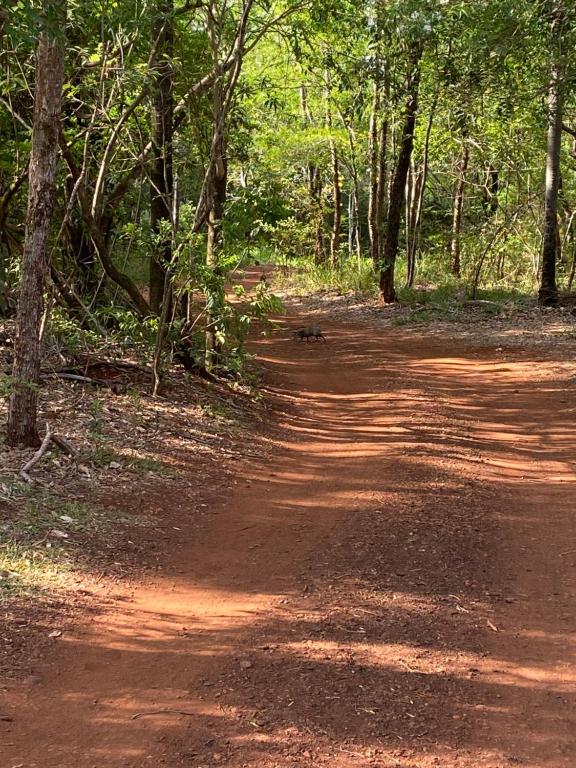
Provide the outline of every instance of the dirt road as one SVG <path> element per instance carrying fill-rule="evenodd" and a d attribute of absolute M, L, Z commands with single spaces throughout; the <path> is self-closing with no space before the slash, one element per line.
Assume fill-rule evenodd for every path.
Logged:
<path fill-rule="evenodd" d="M 515 764 L 535 768 L 576 766 L 576 517 L 574 483 L 576 478 L 574 385 L 562 368 L 520 350 L 477 350 L 412 331 L 336 325 L 324 320 L 329 343 L 296 343 L 284 332 L 255 343 L 274 405 L 269 416 L 280 443 L 269 464 L 245 464 L 232 490 L 209 496 L 204 526 L 200 529 L 167 486 L 157 493 L 175 537 L 159 575 L 130 592 L 119 588 L 113 606 L 62 637 L 33 680 L 9 685 L 0 714 L 14 719 L 0 722 L 0 765 L 12 768 L 138 768 L 162 766 L 281 768 L 285 766 L 499 768 Z"/>

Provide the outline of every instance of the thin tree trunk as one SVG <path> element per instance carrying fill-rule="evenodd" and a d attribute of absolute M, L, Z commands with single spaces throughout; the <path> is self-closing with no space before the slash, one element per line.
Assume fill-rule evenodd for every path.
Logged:
<path fill-rule="evenodd" d="M 416 167 L 412 164 L 407 177 L 406 194 L 405 230 L 407 269 L 406 286 L 412 285 L 415 270 L 414 259 L 415 261 L 416 248 L 415 244 L 416 238 L 416 229 L 417 201 L 419 197 L 423 171 L 422 166 Z"/>
<path fill-rule="evenodd" d="M 322 202 L 322 194 L 323 188 L 321 172 L 314 163 L 308 163 L 306 170 L 308 184 L 308 188 L 310 212 L 310 218 L 313 224 L 314 236 L 314 258 L 316 264 L 323 264 L 326 260 L 326 251 L 324 231 L 324 214 Z M 305 126 L 312 126 L 314 122 L 308 102 L 307 89 L 303 84 L 300 88 L 300 102 L 303 121 Z"/>
<path fill-rule="evenodd" d="M 417 192 L 419 172 L 411 160 L 407 175 L 405 189 L 405 211 L 404 215 L 405 223 L 405 247 L 407 259 L 407 269 L 410 270 L 410 255 L 412 251 L 413 213 L 415 206 L 415 199 Z"/>
<path fill-rule="evenodd" d="M 418 106 L 418 97 L 420 78 L 420 61 L 423 49 L 419 46 L 415 51 L 412 71 L 408 79 L 408 101 L 405 110 L 401 140 L 395 172 L 391 187 L 387 221 L 387 229 L 383 252 L 379 284 L 381 301 L 386 304 L 396 301 L 395 285 L 394 276 L 405 191 L 406 181 L 412 154 Z"/>
<path fill-rule="evenodd" d="M 41 356 L 40 330 L 43 308 L 43 296 L 48 268 L 48 241 L 50 221 L 54 203 L 64 64 L 64 32 L 66 20 L 66 0 L 45 0 L 43 8 L 44 28 L 40 34 L 37 53 L 33 127 L 25 237 L 22 259 L 17 321 L 18 325 L 14 354 L 13 376 L 15 388 L 10 400 L 7 429 L 7 442 L 11 445 L 22 444 L 35 447 L 39 442 L 37 427 L 37 391 L 39 380 Z"/>
<path fill-rule="evenodd" d="M 333 206 L 332 230 L 330 238 L 330 259 L 332 267 L 337 266 L 341 232 L 342 208 L 342 194 L 340 182 L 340 165 L 338 153 L 332 134 L 333 121 L 332 123 L 330 73 L 326 69 L 325 74 L 325 100 L 326 124 L 329 134 L 329 142 L 332 172 Z"/>
<path fill-rule="evenodd" d="M 207 194 L 208 205 L 207 234 L 206 265 L 212 272 L 217 280 L 220 276 L 219 253 L 222 241 L 222 223 L 227 187 L 227 162 L 224 136 L 219 131 L 217 126 L 218 135 L 214 136 L 212 167 L 209 179 Z M 205 338 L 205 365 L 206 371 L 211 372 L 221 351 L 217 336 L 216 323 L 221 309 L 219 296 L 220 286 L 214 285 L 209 299 L 211 308 L 207 311 L 207 328 Z M 220 96 L 216 96 L 214 101 L 219 101 Z"/>
<path fill-rule="evenodd" d="M 425 135 L 422 164 L 421 171 L 418 177 L 417 191 L 414 197 L 414 206 L 412 212 L 413 223 L 412 228 L 413 233 L 411 243 L 411 248 L 407 255 L 408 264 L 407 281 L 407 286 L 412 288 L 416 274 L 416 262 L 419 243 L 423 203 L 426 184 L 428 176 L 429 162 L 429 150 L 430 140 L 438 97 L 436 93 L 431 107 Z"/>
<path fill-rule="evenodd" d="M 556 305 L 558 296 L 556 278 L 556 264 L 558 253 L 557 218 L 560 177 L 560 161 L 563 107 L 561 73 L 559 63 L 553 59 L 550 70 L 550 79 L 548 87 L 548 129 L 545 186 L 545 204 L 541 279 L 538 297 L 539 303 L 545 306 Z M 551 37 L 558 33 L 558 29 L 561 19 L 559 5 L 554 2 L 552 10 Z"/>
<path fill-rule="evenodd" d="M 354 253 L 359 267 L 360 267 L 362 256 L 362 252 L 360 232 L 359 194 L 359 185 L 357 173 L 355 171 L 352 179 L 352 188 L 350 192 L 349 219 L 349 226 L 350 230 L 349 241 L 349 253 L 351 257 Z"/>
<path fill-rule="evenodd" d="M 549 121 L 545 186 L 545 204 L 541 280 L 539 294 L 539 302 L 544 305 L 554 305 L 557 300 L 556 271 L 556 263 L 558 250 L 557 221 L 561 138 L 562 108 L 558 68 L 555 64 L 552 68 L 548 99 Z"/>
<path fill-rule="evenodd" d="M 381 263 L 384 244 L 384 225 L 386 196 L 387 190 L 387 173 L 386 166 L 389 119 L 385 115 L 380 123 L 379 140 L 378 169 L 378 180 L 376 202 L 376 216 L 377 238 L 378 251 L 377 264 Z M 388 89 L 386 89 L 386 94 L 388 93 Z"/>
<path fill-rule="evenodd" d="M 355 251 L 358 264 L 360 266 L 361 258 L 360 223 L 359 206 L 359 200 L 360 196 L 358 172 L 355 143 L 356 139 L 352 126 L 348 124 L 341 112 L 340 114 L 341 120 L 347 132 L 350 151 L 350 165 L 351 187 L 349 192 L 348 205 L 348 252 L 351 257 Z"/>
<path fill-rule="evenodd" d="M 174 108 L 172 63 L 174 36 L 172 17 L 173 11 L 173 0 L 159 0 L 153 25 L 152 42 L 156 47 L 156 55 L 152 66 L 155 84 L 151 117 L 152 137 L 152 165 L 150 175 L 150 217 L 152 231 L 156 239 L 150 261 L 149 292 L 149 301 L 152 312 L 159 314 L 164 293 L 166 269 L 172 258 L 171 220 L 173 188 L 173 124 Z"/>
<path fill-rule="evenodd" d="M 388 135 L 388 118 L 384 115 L 378 124 L 379 114 L 381 110 L 381 96 L 379 83 L 375 83 L 375 90 L 370 121 L 369 135 L 370 139 L 369 151 L 370 155 L 370 187 L 368 217 L 370 244 L 370 255 L 375 265 L 380 267 L 384 243 L 384 215 L 387 183 L 386 164 L 386 159 Z"/>
<path fill-rule="evenodd" d="M 499 173 L 489 162 L 485 169 L 485 176 L 482 188 L 482 203 L 486 216 L 488 217 L 497 213 L 499 205 L 498 197 L 499 185 Z"/>
<path fill-rule="evenodd" d="M 460 279 L 461 273 L 461 227 L 463 210 L 465 181 L 469 158 L 469 146 L 463 133 L 461 155 L 457 170 L 457 179 L 454 199 L 451 243 L 450 247 L 451 261 L 451 270 L 453 275 Z"/>
<path fill-rule="evenodd" d="M 341 232 L 342 206 L 342 193 L 340 183 L 340 171 L 338 153 L 333 141 L 331 142 L 332 175 L 333 185 L 333 204 L 334 208 L 333 217 L 333 223 L 330 244 L 330 255 L 331 263 L 333 267 L 337 266 Z"/>
<path fill-rule="evenodd" d="M 355 219 L 354 204 L 355 206 L 354 195 L 354 189 L 352 185 L 348 193 L 347 207 L 348 211 L 348 235 L 347 239 L 348 247 L 348 257 L 353 256 L 354 240 L 357 226 L 357 222 Z"/>
<path fill-rule="evenodd" d="M 378 118 L 380 111 L 380 85 L 377 79 L 373 87 L 373 96 L 369 127 L 369 157 L 370 181 L 368 207 L 368 226 L 370 242 L 370 254 L 375 264 L 379 262 L 379 243 L 377 223 L 378 171 L 379 140 L 378 139 Z"/>

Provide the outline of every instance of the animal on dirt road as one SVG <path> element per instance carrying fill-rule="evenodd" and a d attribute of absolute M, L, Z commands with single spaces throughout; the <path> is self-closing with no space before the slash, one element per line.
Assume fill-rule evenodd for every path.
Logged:
<path fill-rule="evenodd" d="M 300 341 L 306 339 L 307 343 L 311 338 L 318 342 L 321 338 L 324 342 L 328 341 L 322 332 L 319 326 L 306 326 L 299 329 L 294 332 L 294 337 Z"/>

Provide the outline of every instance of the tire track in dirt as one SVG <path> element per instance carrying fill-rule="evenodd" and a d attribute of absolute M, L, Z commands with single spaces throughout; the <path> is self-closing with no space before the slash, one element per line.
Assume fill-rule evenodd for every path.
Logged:
<path fill-rule="evenodd" d="M 499 768 L 515 764 L 539 768 L 567 768 L 576 762 L 575 682 L 574 415 L 567 378 L 554 379 L 552 363 L 536 366 L 529 351 L 501 357 L 407 331 L 380 331 L 325 322 L 329 343 L 295 343 L 286 331 L 255 342 L 273 404 L 269 417 L 279 446 L 267 465 L 244 465 L 233 492 L 212 494 L 205 528 L 200 530 L 165 488 L 166 520 L 179 530 L 160 577 L 118 595 L 117 605 L 67 637 L 39 671 L 39 685 L 11 686 L 2 711 L 15 719 L 2 725 L 1 765 L 43 768 L 135 768 L 184 765 L 270 768 L 296 765 Z"/>

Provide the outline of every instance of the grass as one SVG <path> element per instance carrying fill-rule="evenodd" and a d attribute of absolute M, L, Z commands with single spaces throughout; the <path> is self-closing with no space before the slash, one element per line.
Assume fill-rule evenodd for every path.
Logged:
<path fill-rule="evenodd" d="M 276 273 L 274 287 L 290 289 L 298 294 L 309 294 L 324 290 L 330 290 L 342 293 L 352 292 L 372 296 L 376 295 L 377 281 L 371 260 L 364 258 L 359 263 L 355 260 L 346 260 L 341 267 L 333 267 L 328 264 L 316 265 L 312 260 L 296 259 L 290 262 L 290 272 L 287 276 Z"/>
<path fill-rule="evenodd" d="M 65 588 L 69 585 L 71 576 L 82 570 L 82 541 L 86 534 L 101 536 L 107 534 L 125 519 L 115 510 L 97 508 L 76 500 L 66 501 L 51 493 L 33 488 L 27 490 L 28 498 L 24 500 L 22 508 L 0 526 L 0 600 L 52 591 Z"/>
<path fill-rule="evenodd" d="M 363 259 L 359 266 L 355 260 L 346 261 L 342 267 L 336 269 L 326 265 L 315 265 L 311 259 L 305 260 L 301 259 L 293 261 L 291 271 L 286 275 L 275 276 L 275 285 L 299 295 L 304 295 L 328 291 L 334 291 L 341 294 L 353 293 L 370 300 L 377 296 L 377 276 L 370 259 Z M 396 283 L 400 309 L 403 307 L 414 310 L 408 314 L 401 314 L 392 321 L 395 325 L 420 324 L 439 319 L 461 319 L 462 313 L 471 307 L 470 298 L 464 282 L 460 282 L 449 276 L 443 276 L 442 282 L 434 281 L 431 275 L 426 276 L 431 278 L 412 288 L 403 287 L 403 264 L 399 262 Z M 474 312 L 483 316 L 497 316 L 505 312 L 519 309 L 533 302 L 534 292 L 516 287 L 507 287 L 499 284 L 478 289 L 476 298 L 480 302 L 474 305 Z"/>
<path fill-rule="evenodd" d="M 13 598 L 36 595 L 66 588 L 68 584 L 73 565 L 68 558 L 66 551 L 61 548 L 53 548 L 44 550 L 34 549 L 32 546 L 13 542 L 9 542 L 0 546 L 0 602 Z"/>
<path fill-rule="evenodd" d="M 100 437 L 99 439 L 93 439 L 93 445 L 82 452 L 82 461 L 92 464 L 97 467 L 108 467 L 113 463 L 121 465 L 121 468 L 130 471 L 152 472 L 166 474 L 174 471 L 170 468 L 167 468 L 161 461 L 147 457 L 128 455 L 114 450 L 111 446 L 107 445 L 104 438 Z"/>

